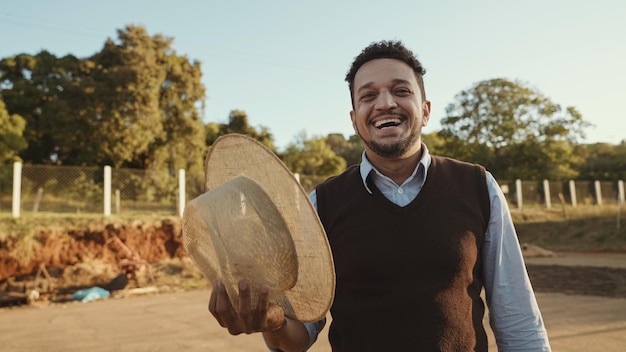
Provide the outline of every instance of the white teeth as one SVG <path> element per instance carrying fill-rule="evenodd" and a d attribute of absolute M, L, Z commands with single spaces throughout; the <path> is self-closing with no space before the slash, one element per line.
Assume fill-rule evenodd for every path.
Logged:
<path fill-rule="evenodd" d="M 390 123 L 394 123 L 394 124 L 398 125 L 401 123 L 400 119 L 384 119 L 386 120 L 382 120 L 375 122 L 375 127 L 380 128 L 382 125 Z"/>

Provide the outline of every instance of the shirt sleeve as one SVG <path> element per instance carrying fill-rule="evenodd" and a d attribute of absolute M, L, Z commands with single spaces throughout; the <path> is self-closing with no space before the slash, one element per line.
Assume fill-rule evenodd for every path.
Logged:
<path fill-rule="evenodd" d="M 491 327 L 495 335 L 499 351 L 551 351 L 546 330 L 543 321 L 526 269 L 517 236 L 506 199 L 494 177 L 487 171 L 487 181 L 491 207 L 491 214 L 482 250 L 483 260 L 485 291 Z"/>
<path fill-rule="evenodd" d="M 306 328 L 309 335 L 309 343 L 305 350 L 306 351 L 310 348 L 317 339 L 317 338 L 324 327 L 326 322 L 326 318 L 316 322 L 310 323 L 304 323 L 305 327 Z M 275 350 L 268 347 L 266 342 L 266 345 L 270 351 L 275 352 L 282 352 L 279 350 Z"/>

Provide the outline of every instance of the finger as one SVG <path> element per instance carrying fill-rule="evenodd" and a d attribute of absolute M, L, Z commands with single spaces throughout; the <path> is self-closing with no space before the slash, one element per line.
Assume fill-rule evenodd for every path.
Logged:
<path fill-rule="evenodd" d="M 217 311 L 217 301 L 220 283 L 220 281 L 217 281 L 214 285 L 211 292 L 208 308 L 210 312 L 222 327 L 224 327 L 225 326 L 220 316 Z"/>
<path fill-rule="evenodd" d="M 256 311 L 257 311 L 257 315 L 261 320 L 257 322 L 257 323 L 262 331 L 274 331 L 279 329 L 286 324 L 286 318 L 283 310 L 280 306 L 270 303 L 269 299 L 270 295 L 269 296 L 270 290 L 266 285 L 262 285 L 260 289 L 259 299 Z"/>
<path fill-rule="evenodd" d="M 272 322 L 268 320 L 267 311 L 268 313 L 269 299 L 269 288 L 265 285 L 260 286 L 259 294 L 257 304 L 254 323 L 259 329 L 264 330 L 268 326 L 272 326 Z"/>
<path fill-rule="evenodd" d="M 227 293 L 224 285 L 222 281 L 219 281 L 217 285 L 216 303 L 215 308 L 216 313 L 219 317 L 219 321 L 223 327 L 227 327 L 231 333 L 236 334 L 237 332 L 237 321 L 237 315 L 231 303 Z"/>
<path fill-rule="evenodd" d="M 243 322 L 244 328 L 244 332 L 249 333 L 255 332 L 256 327 L 254 325 L 254 313 L 251 308 L 251 299 L 250 286 L 248 280 L 241 280 L 239 283 L 239 290 L 238 313 L 239 319 Z"/>
<path fill-rule="evenodd" d="M 265 285 L 261 285 L 260 289 L 259 290 L 259 295 L 256 309 L 257 315 L 261 317 L 265 317 L 269 304 L 269 288 Z"/>

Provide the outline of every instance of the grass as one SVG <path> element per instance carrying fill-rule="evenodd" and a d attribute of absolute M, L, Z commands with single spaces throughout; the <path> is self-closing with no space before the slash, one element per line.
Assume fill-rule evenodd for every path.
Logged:
<path fill-rule="evenodd" d="M 534 244 L 554 251 L 626 251 L 626 208 L 615 205 L 605 205 L 601 206 L 583 206 L 575 208 L 569 206 L 564 209 L 521 211 L 513 211 L 512 214 L 520 242 Z"/>
<path fill-rule="evenodd" d="M 520 242 L 538 245 L 547 249 L 559 251 L 626 251 L 626 207 L 613 204 L 599 206 L 595 205 L 555 207 L 548 209 L 537 207 L 520 210 L 512 209 L 511 214 L 517 230 Z M 102 227 L 109 224 L 136 222 L 154 222 L 168 219 L 174 222 L 180 222 L 180 217 L 171 214 L 138 212 L 105 217 L 101 214 L 48 213 L 42 212 L 35 215 L 25 214 L 16 219 L 12 217 L 10 212 L 0 212 L 0 242 L 22 238 L 28 239 L 41 230 L 52 229 L 70 230 Z M 25 254 L 30 252 L 24 248 Z"/>

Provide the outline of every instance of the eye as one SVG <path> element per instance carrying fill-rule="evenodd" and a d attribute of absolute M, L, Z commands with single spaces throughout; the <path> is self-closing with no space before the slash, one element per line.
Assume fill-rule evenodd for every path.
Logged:
<path fill-rule="evenodd" d="M 399 96 L 407 96 L 411 94 L 411 90 L 407 88 L 398 88 L 394 90 L 394 94 L 398 95 Z"/>
<path fill-rule="evenodd" d="M 360 95 L 359 100 L 364 101 L 372 100 L 377 95 L 373 92 L 364 92 L 364 93 Z"/>

